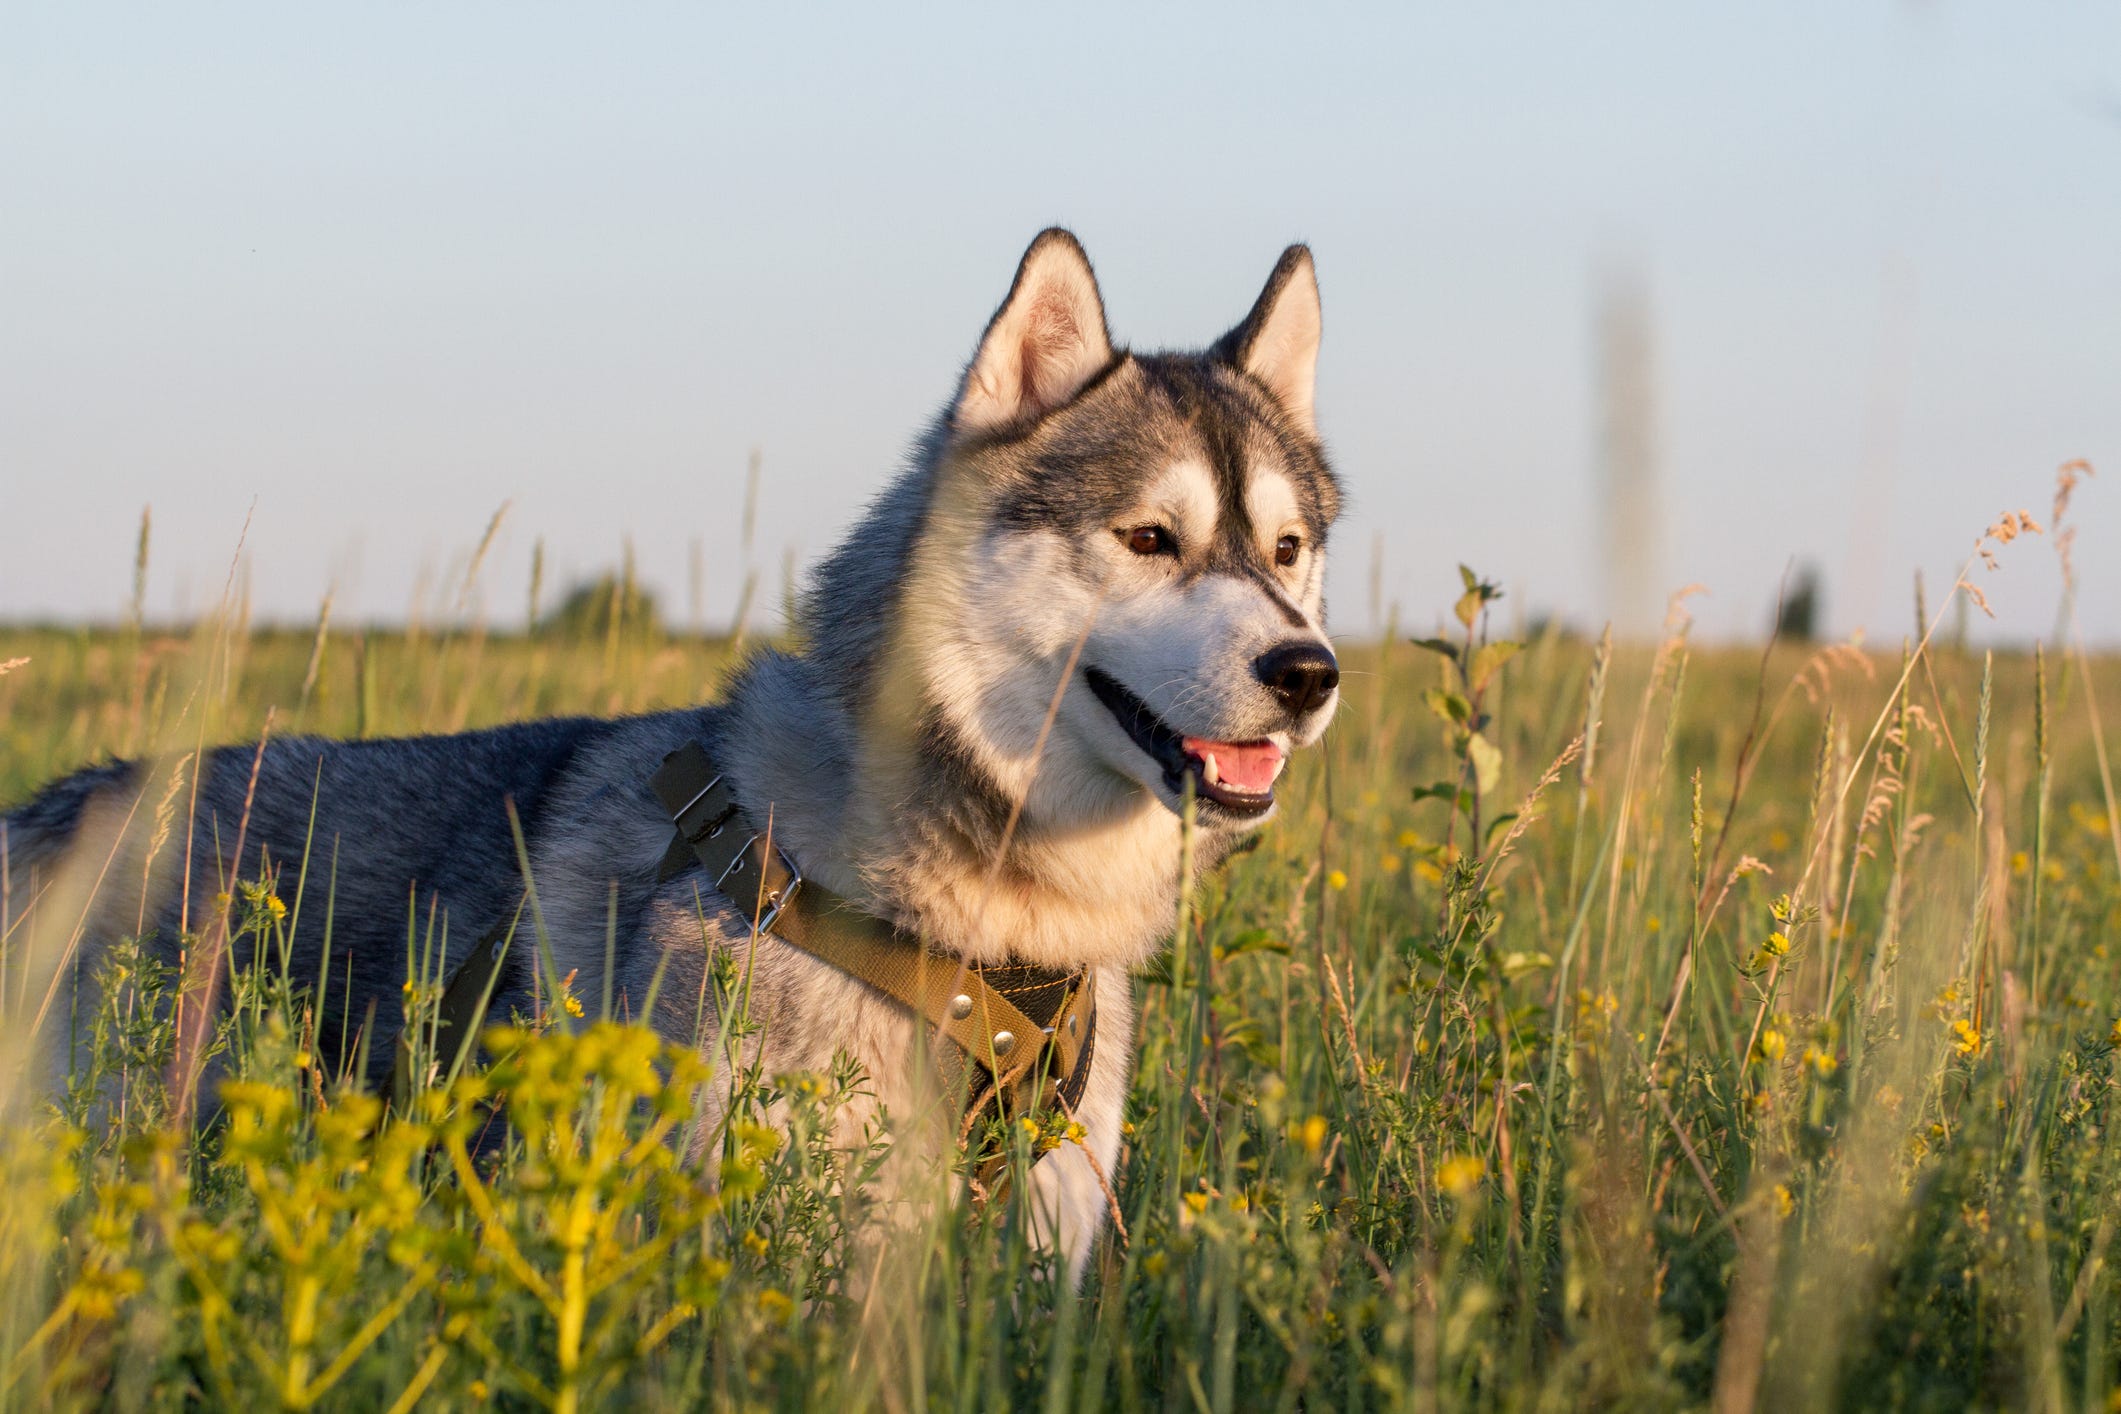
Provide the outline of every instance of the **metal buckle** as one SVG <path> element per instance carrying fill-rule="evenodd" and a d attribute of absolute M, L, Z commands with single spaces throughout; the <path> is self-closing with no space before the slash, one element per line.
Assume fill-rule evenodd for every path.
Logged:
<path fill-rule="evenodd" d="M 772 848 L 788 878 L 782 887 L 766 894 L 766 906 L 757 917 L 756 932 L 768 933 L 780 914 L 794 898 L 804 880 L 800 869 L 790 855 L 777 842 Z M 751 858 L 753 848 L 764 835 L 754 833 L 715 882 L 715 889 L 728 893 L 721 885 L 732 875 L 740 872 Z"/>

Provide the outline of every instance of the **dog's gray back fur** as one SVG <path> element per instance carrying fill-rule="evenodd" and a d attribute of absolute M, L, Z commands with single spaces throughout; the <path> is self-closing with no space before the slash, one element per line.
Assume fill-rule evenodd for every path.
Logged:
<path fill-rule="evenodd" d="M 282 896 L 318 904 L 295 935 L 294 972 L 301 981 L 316 980 L 324 938 L 323 907 L 327 893 L 332 917 L 330 995 L 321 1038 L 326 1056 L 339 1054 L 341 1017 L 360 1021 L 374 1002 L 388 1043 L 398 1016 L 410 934 L 424 941 L 430 914 L 447 923 L 451 953 L 460 957 L 489 923 L 507 916 L 522 888 L 509 809 L 515 809 L 527 837 L 542 838 L 575 763 L 626 734 L 631 724 L 577 718 L 548 720 L 450 736 L 351 742 L 294 736 L 211 753 L 198 784 L 188 853 L 181 835 L 167 843 L 147 909 L 146 935 L 174 967 L 186 920 L 197 934 L 230 879 L 255 879 L 276 866 Z M 5 821 L 5 845 L 18 902 L 51 876 L 63 850 L 91 823 L 116 831 L 145 773 L 136 763 L 112 763 L 62 779 Z M 133 929 L 142 907 L 135 879 L 113 869 L 99 889 L 80 965 L 91 973 L 101 944 Z M 135 811 L 120 858 L 130 857 L 147 825 Z M 92 829 L 83 844 L 108 850 L 110 839 Z M 177 874 L 187 856 L 192 867 L 188 892 Z M 388 1044 L 373 1048 L 372 1063 L 387 1062 Z"/>

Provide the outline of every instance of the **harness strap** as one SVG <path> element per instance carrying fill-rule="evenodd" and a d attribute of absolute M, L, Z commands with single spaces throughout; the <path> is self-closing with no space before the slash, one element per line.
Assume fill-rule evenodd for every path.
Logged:
<path fill-rule="evenodd" d="M 523 905 L 521 899 L 512 913 L 489 929 L 447 983 L 438 1004 L 433 1039 L 434 1051 L 427 1083 L 451 1081 L 462 1067 L 498 984 Z M 411 1103 L 421 1084 L 411 1036 L 402 1028 L 394 1044 L 391 1065 L 381 1091 L 390 1107 L 402 1115 L 411 1113 Z"/>
<path fill-rule="evenodd" d="M 757 927 L 898 1000 L 937 1028 L 987 1073 L 990 1088 L 1005 1095 L 1041 1078 L 1043 1060 L 1065 1081 L 1087 1081 L 1084 1053 L 1090 1025 L 1082 976 L 1019 966 L 993 968 L 936 953 L 801 874 L 766 831 L 749 830 L 732 788 L 699 744 L 690 741 L 666 757 L 649 784 L 672 817 L 678 833 L 662 869 L 666 880 L 696 860 L 707 871 L 716 888 L 742 906 L 749 901 Z M 1037 993 L 1045 1015 L 1034 1020 L 1010 994 L 1028 1001 Z"/>

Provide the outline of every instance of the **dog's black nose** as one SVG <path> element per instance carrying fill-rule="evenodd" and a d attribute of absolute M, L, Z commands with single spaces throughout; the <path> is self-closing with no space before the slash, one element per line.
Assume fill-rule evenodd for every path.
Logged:
<path fill-rule="evenodd" d="M 1289 642 L 1273 647 L 1254 661 L 1255 675 L 1277 698 L 1293 717 L 1300 718 L 1324 704 L 1338 686 L 1338 661 L 1324 645 L 1311 642 Z"/>

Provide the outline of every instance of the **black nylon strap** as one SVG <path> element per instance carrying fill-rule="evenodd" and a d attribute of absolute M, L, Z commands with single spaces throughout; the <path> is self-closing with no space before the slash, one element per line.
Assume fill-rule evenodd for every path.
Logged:
<path fill-rule="evenodd" d="M 449 1081 L 464 1065 L 505 967 L 509 941 L 520 918 L 521 902 L 513 915 L 491 927 L 451 977 L 438 1004 L 431 1076 L 416 1076 L 412 1040 L 402 1028 L 394 1044 L 392 1063 L 382 1091 L 391 1107 L 401 1115 L 409 1113 L 412 1099 L 427 1084 Z"/>

